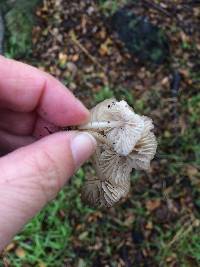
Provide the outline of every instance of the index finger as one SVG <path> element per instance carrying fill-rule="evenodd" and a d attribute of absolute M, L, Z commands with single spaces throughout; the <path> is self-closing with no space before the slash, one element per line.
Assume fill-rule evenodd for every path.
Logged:
<path fill-rule="evenodd" d="M 48 74 L 28 65 L 0 56 L 0 107 L 7 108 L 15 111 L 26 112 L 30 112 L 36 110 L 39 115 L 44 119 L 58 126 L 63 126 L 80 124 L 88 120 L 89 112 L 78 99 L 76 99 L 72 93 L 63 85 L 57 80 Z"/>

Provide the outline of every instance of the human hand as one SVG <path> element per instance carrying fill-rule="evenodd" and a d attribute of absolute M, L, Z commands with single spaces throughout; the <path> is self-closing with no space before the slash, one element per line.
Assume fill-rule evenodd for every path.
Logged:
<path fill-rule="evenodd" d="M 83 123 L 88 120 L 89 112 L 64 86 L 51 76 L 30 66 L 0 56 L 0 152 L 5 155 L 0 158 L 0 251 L 24 225 L 30 219 L 49 201 L 53 199 L 77 168 L 94 152 L 96 144 L 95 140 L 88 134 L 79 134 L 75 132 L 57 132 L 59 128 L 69 125 L 75 125 Z M 54 133 L 48 136 L 48 129 L 58 133 Z"/>

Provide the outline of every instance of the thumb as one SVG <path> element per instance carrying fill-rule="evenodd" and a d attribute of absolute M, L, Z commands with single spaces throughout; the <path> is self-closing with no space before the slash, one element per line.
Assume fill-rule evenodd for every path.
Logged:
<path fill-rule="evenodd" d="M 35 143 L 17 150 L 0 159 L 0 238 L 0 251 L 21 228 L 31 218 L 49 201 L 54 198 L 59 191 L 78 167 L 94 152 L 96 144 L 95 138 L 86 133 L 67 132 L 69 133 L 57 133 L 50 136 L 46 137 Z"/>

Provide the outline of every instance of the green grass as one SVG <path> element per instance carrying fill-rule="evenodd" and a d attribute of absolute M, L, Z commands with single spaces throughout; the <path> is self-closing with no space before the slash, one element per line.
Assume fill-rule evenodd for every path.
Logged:
<path fill-rule="evenodd" d="M 5 16 L 6 36 L 5 49 L 5 56 L 12 58 L 18 58 L 27 57 L 31 55 L 32 49 L 32 29 L 34 24 L 34 20 L 33 11 L 36 6 L 39 2 L 39 0 L 33 0 L 29 1 L 23 0 L 17 0 L 14 4 L 10 1 L 2 1 L 1 5 L 0 7 L 4 10 Z"/>
<path fill-rule="evenodd" d="M 185 222 L 182 221 L 177 223 L 175 228 L 164 232 L 158 227 L 157 228 L 159 233 L 157 238 L 156 243 L 159 246 L 158 253 L 156 256 L 158 262 L 160 262 L 160 266 L 163 267 L 171 266 L 170 263 L 175 258 L 179 263 L 181 267 L 190 267 L 188 266 L 198 267 L 200 264 L 200 220 L 195 220 L 192 222 L 187 218 Z"/>
<path fill-rule="evenodd" d="M 148 113 L 149 109 L 147 107 L 147 99 L 136 99 L 131 91 L 127 88 L 112 88 L 111 86 L 107 85 L 105 86 L 104 86 L 96 93 L 95 93 L 93 97 L 94 101 L 95 104 L 99 103 L 107 99 L 111 98 L 115 98 L 120 101 L 123 100 L 127 101 L 127 103 L 133 107 L 136 113 L 142 114 L 147 113 Z M 146 100 L 146 104 L 145 102 Z"/>
<path fill-rule="evenodd" d="M 59 213 L 62 208 L 66 209 L 66 204 L 65 202 L 66 198 L 65 193 L 66 192 L 62 191 L 54 202 L 49 205 L 28 224 L 25 228 L 21 234 L 14 239 L 18 247 L 23 248 L 25 255 L 23 258 L 16 257 L 18 256 L 14 253 L 9 253 L 8 259 L 11 265 L 11 266 L 22 267 L 25 263 L 33 266 L 37 266 L 37 264 L 42 263 L 48 266 L 61 266 L 64 259 L 63 254 L 69 251 L 69 239 L 71 232 L 71 228 L 67 219 L 68 218 L 61 218 Z"/>
<path fill-rule="evenodd" d="M 114 94 L 113 90 L 108 86 L 105 86 L 101 88 L 101 90 L 94 95 L 94 99 L 96 103 L 102 102 L 102 101 L 106 99 L 115 97 Z"/>
<path fill-rule="evenodd" d="M 25 256 L 21 258 L 14 253 L 9 253 L 7 258 L 11 266 L 21 267 L 25 264 L 32 266 L 39 266 L 40 262 L 47 266 L 58 267 L 62 265 L 66 256 L 72 259 L 75 256 L 70 248 L 70 240 L 73 230 L 70 224 L 69 212 L 76 209 L 80 216 L 91 212 L 91 209 L 84 206 L 81 201 L 79 195 L 84 176 L 84 172 L 81 168 L 73 179 L 72 177 L 72 183 L 60 192 L 56 200 L 51 203 L 30 222 L 26 226 L 20 235 L 16 236 L 14 240 L 15 246 L 23 249 Z"/>

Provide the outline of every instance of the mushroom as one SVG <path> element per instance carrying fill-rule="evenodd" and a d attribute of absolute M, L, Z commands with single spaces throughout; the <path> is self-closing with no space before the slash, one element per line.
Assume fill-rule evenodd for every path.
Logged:
<path fill-rule="evenodd" d="M 90 122 L 85 125 L 81 126 L 79 129 L 87 130 L 91 130 L 101 132 L 107 136 L 107 140 L 113 144 L 113 147 L 118 154 L 126 156 L 132 151 L 132 148 L 141 137 L 142 133 L 144 130 L 144 122 L 143 118 L 135 113 L 128 104 L 124 101 L 117 102 L 115 99 L 110 99 L 102 102 L 95 107 L 91 111 L 91 118 Z"/>
<path fill-rule="evenodd" d="M 87 131 L 96 138 L 98 145 L 92 160 L 96 171 L 96 177 L 86 181 L 82 191 L 82 199 L 92 206 L 107 207 L 111 207 L 119 202 L 128 195 L 130 187 L 130 176 L 132 169 L 141 170 L 148 170 L 150 167 L 150 162 L 153 158 L 156 152 L 157 144 L 155 136 L 151 131 L 154 127 L 151 119 L 145 116 L 141 116 L 135 113 L 131 107 L 124 101 L 117 102 L 115 99 L 109 99 L 102 102 L 92 109 L 90 122 L 84 125 L 79 126 L 79 130 Z"/>
<path fill-rule="evenodd" d="M 130 186 L 130 175 L 132 168 L 127 160 L 125 156 L 121 156 L 115 152 L 112 148 L 105 144 L 99 143 L 96 151 L 93 157 L 93 162 L 96 172 L 98 178 L 92 181 L 87 181 L 82 191 L 82 196 L 84 200 L 92 206 L 109 207 L 113 206 L 115 204 L 128 194 Z"/>

